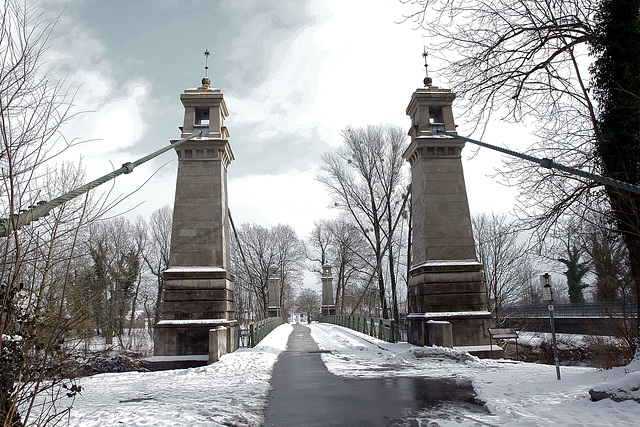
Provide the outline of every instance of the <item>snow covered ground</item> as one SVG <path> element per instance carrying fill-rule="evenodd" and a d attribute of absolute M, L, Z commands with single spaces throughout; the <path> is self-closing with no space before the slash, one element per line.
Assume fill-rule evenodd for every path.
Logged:
<path fill-rule="evenodd" d="M 630 371 L 640 371 L 640 363 L 605 371 L 584 367 L 561 367 L 561 381 L 556 380 L 555 366 L 501 360 L 481 360 L 467 354 L 441 348 L 416 347 L 405 343 L 386 343 L 350 330 L 323 324 L 313 324 L 312 336 L 322 350 L 335 350 L 331 353 L 322 355 L 323 360 L 330 372 L 339 375 L 358 377 L 375 377 L 397 375 L 418 375 L 430 377 L 446 377 L 471 380 L 479 399 L 485 402 L 490 414 L 470 414 L 450 408 L 434 411 L 427 410 L 417 418 L 418 424 L 447 426 L 474 425 L 478 424 L 535 426 L 550 425 L 588 425 L 609 426 L 638 425 L 640 421 L 640 404 L 633 401 L 617 402 L 607 399 L 597 402 L 591 402 L 588 392 L 592 386 L 605 381 L 610 382 L 620 378 Z"/>
<path fill-rule="evenodd" d="M 262 412 L 268 397 L 271 373 L 278 356 L 285 348 L 292 326 L 286 324 L 277 328 L 253 349 L 240 349 L 234 353 L 223 356 L 219 362 L 200 368 L 145 373 L 133 372 L 95 375 L 81 380 L 82 392 L 76 399 L 70 414 L 69 426 L 212 426 L 221 425 L 256 426 L 262 424 Z"/>
<path fill-rule="evenodd" d="M 332 351 L 321 356 L 332 374 L 351 377 L 421 376 L 453 378 L 461 380 L 470 379 L 480 399 L 485 402 L 490 414 L 484 414 L 453 407 L 428 408 L 408 422 L 424 426 L 505 425 L 537 426 L 542 425 L 591 425 L 608 426 L 637 425 L 640 418 L 640 404 L 633 401 L 617 402 L 608 399 L 597 402 L 590 401 L 588 392 L 591 387 L 604 381 L 611 382 L 625 377 L 629 389 L 637 382 L 638 375 L 624 376 L 629 371 L 640 371 L 640 363 L 606 371 L 583 367 L 561 367 L 562 381 L 557 381 L 554 366 L 508 361 L 481 360 L 467 354 L 448 349 L 417 347 L 404 343 L 390 344 L 341 327 L 323 324 L 311 324 L 312 336 L 322 350 Z M 222 357 L 221 361 L 206 367 L 162 372 L 107 374 L 82 379 L 83 393 L 76 400 L 69 421 L 71 426 L 173 426 L 260 425 L 269 390 L 269 379 L 278 354 L 284 349 L 292 327 L 285 324 L 276 329 L 254 349 L 243 349 Z"/>

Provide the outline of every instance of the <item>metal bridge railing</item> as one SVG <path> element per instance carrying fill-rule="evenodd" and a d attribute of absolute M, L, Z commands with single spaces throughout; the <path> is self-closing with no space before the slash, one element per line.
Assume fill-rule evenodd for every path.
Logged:
<path fill-rule="evenodd" d="M 600 302 L 596 303 L 570 304 L 554 304 L 554 317 L 625 317 L 634 316 L 636 312 L 636 307 L 635 302 L 629 302 L 625 305 L 621 302 Z M 503 307 L 501 311 L 501 317 L 520 317 L 524 318 L 549 317 L 548 305 L 540 305 L 531 307 L 514 306 L 510 307 Z"/>
<path fill-rule="evenodd" d="M 319 316 L 319 322 L 328 323 L 346 327 L 379 339 L 389 342 L 397 342 L 400 337 L 398 323 L 392 320 L 359 316 L 337 315 Z"/>
<path fill-rule="evenodd" d="M 254 347 L 265 337 L 272 331 L 277 327 L 284 323 L 284 319 L 281 317 L 272 317 L 253 323 L 249 325 L 249 347 Z"/>

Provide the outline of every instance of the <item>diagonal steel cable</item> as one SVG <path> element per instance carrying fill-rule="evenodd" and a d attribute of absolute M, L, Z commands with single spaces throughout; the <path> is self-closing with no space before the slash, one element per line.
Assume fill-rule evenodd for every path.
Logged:
<path fill-rule="evenodd" d="M 640 186 L 635 185 L 622 181 L 588 172 L 578 169 L 566 166 L 556 162 L 548 158 L 539 158 L 497 146 L 442 130 L 438 128 L 437 133 L 446 135 L 467 141 L 480 146 L 504 153 L 505 154 L 516 157 L 536 163 L 546 168 L 560 170 L 570 174 L 580 176 L 594 181 L 604 185 L 610 186 L 640 195 Z"/>
<path fill-rule="evenodd" d="M 200 135 L 203 132 L 199 131 L 162 148 L 133 162 L 125 162 L 122 167 L 114 171 L 60 196 L 48 202 L 41 201 L 35 206 L 31 206 L 28 210 L 22 211 L 18 214 L 14 214 L 12 218 L 8 218 L 0 219 L 0 237 L 6 237 L 13 231 L 38 219 L 49 214 L 52 209 L 77 197 L 122 174 L 128 174 L 132 172 L 134 168 L 154 158 L 165 152 L 175 148 L 185 142 Z"/>

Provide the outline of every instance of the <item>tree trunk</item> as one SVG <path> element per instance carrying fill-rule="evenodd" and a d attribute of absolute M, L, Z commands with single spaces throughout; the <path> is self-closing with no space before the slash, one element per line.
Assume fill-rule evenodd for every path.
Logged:
<path fill-rule="evenodd" d="M 629 266 L 635 287 L 636 307 L 636 323 L 637 327 L 635 335 L 636 337 L 634 345 L 635 358 L 640 360 L 640 281 L 640 236 L 635 233 L 628 233 L 624 235 L 624 240 L 629 252 Z"/>
<path fill-rule="evenodd" d="M 640 9 L 640 0 L 603 0 L 599 6 L 597 18 L 599 31 L 593 42 L 592 49 L 598 57 L 593 67 L 594 73 L 595 92 L 600 104 L 600 116 L 598 120 L 599 135 L 597 153 L 601 160 L 605 175 L 637 185 L 640 181 L 640 78 Z M 629 264 L 636 291 L 636 303 L 640 295 L 640 224 L 640 196 L 608 187 L 607 191 L 615 219 L 629 253 Z M 638 340 L 636 336 L 636 357 L 638 357 Z M 637 319 L 640 327 L 640 318 Z"/>
<path fill-rule="evenodd" d="M 398 321 L 399 319 L 399 313 L 396 288 L 397 284 L 395 273 L 395 267 L 394 254 L 392 249 L 392 245 L 389 245 L 388 253 L 389 261 L 390 282 L 391 286 L 392 298 L 392 314 L 393 320 Z"/>
<path fill-rule="evenodd" d="M 128 331 L 129 336 L 131 335 L 131 331 L 133 327 L 133 324 L 135 320 L 135 313 L 137 300 L 139 293 L 141 278 L 142 277 L 138 276 L 135 292 L 132 299 L 131 308 L 131 314 L 129 324 L 129 333 Z"/>

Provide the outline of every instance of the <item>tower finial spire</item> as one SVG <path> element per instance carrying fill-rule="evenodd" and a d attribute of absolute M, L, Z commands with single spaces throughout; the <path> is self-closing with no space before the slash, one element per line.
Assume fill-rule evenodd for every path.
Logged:
<path fill-rule="evenodd" d="M 423 51 L 422 55 L 424 59 L 425 75 L 426 75 L 423 81 L 425 87 L 430 87 L 432 84 L 432 79 L 429 77 L 428 72 L 428 60 L 427 62 L 428 57 L 428 53 L 426 49 L 426 46 L 423 46 Z"/>
<path fill-rule="evenodd" d="M 204 52 L 205 60 L 205 77 L 208 77 L 208 68 L 209 70 L 208 63 L 208 58 L 210 54 L 210 52 L 207 48 Z"/>
<path fill-rule="evenodd" d="M 204 53 L 205 59 L 205 76 L 202 80 L 202 87 L 206 88 L 210 88 L 211 81 L 208 76 L 208 68 L 209 70 L 208 64 L 208 60 L 210 53 L 209 49 L 205 49 Z"/>

